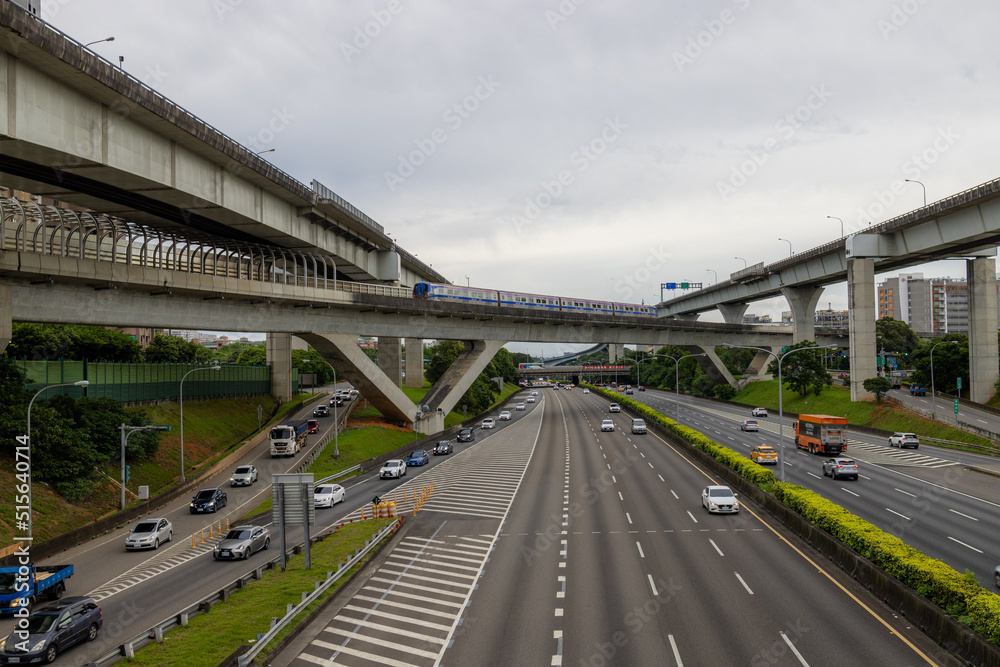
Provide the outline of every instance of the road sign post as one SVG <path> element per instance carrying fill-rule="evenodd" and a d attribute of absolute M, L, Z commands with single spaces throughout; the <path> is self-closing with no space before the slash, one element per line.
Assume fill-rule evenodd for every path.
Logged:
<path fill-rule="evenodd" d="M 957 415 L 959 414 L 959 399 L 957 398 L 955 399 L 954 400 L 954 414 Z"/>

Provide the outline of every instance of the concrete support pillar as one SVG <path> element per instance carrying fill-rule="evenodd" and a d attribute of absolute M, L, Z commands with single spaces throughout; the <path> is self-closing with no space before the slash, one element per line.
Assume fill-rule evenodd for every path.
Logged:
<path fill-rule="evenodd" d="M 424 397 L 425 407 L 431 412 L 442 410 L 445 414 L 451 411 L 486 366 L 507 341 L 465 341 L 466 349 L 437 381 L 434 386 Z"/>
<path fill-rule="evenodd" d="M 790 307 L 793 321 L 793 344 L 808 340 L 815 340 L 815 311 L 818 300 L 825 288 L 819 287 L 785 287 L 781 289 Z"/>
<path fill-rule="evenodd" d="M 970 364 L 969 397 L 972 401 L 984 403 L 994 394 L 994 386 L 1000 374 L 998 366 L 998 341 L 997 332 L 998 302 L 995 258 L 977 258 L 967 260 L 967 271 L 969 314 L 969 358 Z"/>
<path fill-rule="evenodd" d="M 736 385 L 738 389 L 741 389 L 751 382 L 771 379 L 772 376 L 767 374 L 768 363 L 775 357 L 763 351 L 758 351 L 743 373 L 741 378 Z M 771 350 L 777 354 L 777 350 Z"/>
<path fill-rule="evenodd" d="M 398 382 L 386 376 L 358 345 L 356 335 L 311 333 L 298 336 L 310 344 L 325 360 L 339 370 L 338 377 L 343 376 L 377 409 L 388 419 L 402 425 L 411 425 L 416 417 L 417 408 L 403 392 Z M 380 338 L 380 357 L 382 341 Z"/>
<path fill-rule="evenodd" d="M 11 287 L 6 284 L 0 284 L 0 354 L 9 345 L 12 335 L 12 296 Z"/>
<path fill-rule="evenodd" d="M 714 344 L 705 346 L 687 346 L 685 347 L 693 353 L 704 353 L 706 356 L 696 358 L 699 364 L 716 384 L 727 383 L 731 386 L 736 386 L 736 380 L 729 371 L 716 353 Z"/>
<path fill-rule="evenodd" d="M 401 339 L 397 337 L 390 337 L 380 336 L 378 339 L 378 366 L 387 377 L 398 387 L 402 387 L 402 354 Z"/>
<path fill-rule="evenodd" d="M 609 353 L 609 363 L 614 363 L 624 358 L 624 344 L 614 343 L 609 343 L 608 351 Z"/>
<path fill-rule="evenodd" d="M 267 333 L 266 338 L 266 362 L 271 368 L 271 395 L 281 402 L 286 402 L 292 398 L 291 333 Z"/>
<path fill-rule="evenodd" d="M 424 347 L 424 343 L 423 339 L 417 338 L 405 338 L 405 369 L 406 373 L 405 382 L 405 387 L 410 388 L 422 388 L 424 385 L 424 372 L 423 368 Z"/>
<path fill-rule="evenodd" d="M 732 304 L 719 304 L 717 307 L 721 313 L 726 323 L 735 324 L 742 324 L 744 313 L 748 310 L 749 304 L 745 303 L 734 303 Z"/>
<path fill-rule="evenodd" d="M 872 400 L 874 395 L 864 389 L 862 385 L 865 379 L 876 377 L 876 332 L 875 323 L 877 318 L 875 294 L 874 260 L 870 258 L 848 259 L 849 354 L 851 366 L 850 375 L 851 401 Z M 994 338 L 996 337 L 994 320 Z"/>

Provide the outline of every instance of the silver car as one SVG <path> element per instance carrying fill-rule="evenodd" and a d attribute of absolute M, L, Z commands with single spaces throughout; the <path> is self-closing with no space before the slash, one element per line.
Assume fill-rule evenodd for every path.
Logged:
<path fill-rule="evenodd" d="M 214 559 L 248 559 L 256 551 L 268 549 L 270 542 L 270 534 L 268 529 L 260 526 L 243 525 L 231 528 L 225 538 L 215 546 L 213 554 Z"/>
<path fill-rule="evenodd" d="M 824 461 L 823 466 L 823 472 L 824 476 L 828 475 L 835 480 L 841 477 L 845 477 L 857 480 L 859 476 L 859 471 L 857 463 L 852 459 L 844 457 L 836 457 Z"/>
<path fill-rule="evenodd" d="M 169 542 L 172 538 L 172 525 L 166 518 L 153 518 L 139 521 L 132 529 L 126 539 L 125 545 L 126 550 L 157 549 L 161 543 Z"/>
<path fill-rule="evenodd" d="M 615 423 L 611 420 L 603 420 L 601 426 L 601 432 L 610 431 L 615 431 Z"/>
<path fill-rule="evenodd" d="M 231 474 L 230 483 L 231 487 L 240 486 L 249 486 L 258 480 L 258 472 L 254 465 L 241 465 Z"/>
<path fill-rule="evenodd" d="M 379 475 L 380 478 L 400 478 L 406 474 L 406 462 L 399 459 L 390 459 L 380 468 Z"/>

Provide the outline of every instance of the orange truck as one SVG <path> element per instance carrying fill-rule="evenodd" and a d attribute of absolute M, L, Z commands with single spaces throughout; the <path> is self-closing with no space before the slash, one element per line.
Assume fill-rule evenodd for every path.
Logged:
<path fill-rule="evenodd" d="M 811 454 L 819 453 L 827 455 L 837 455 L 847 451 L 846 437 L 847 421 L 846 417 L 841 417 L 826 415 L 813 415 L 801 414 L 793 424 L 796 446 L 801 449 L 807 449 Z"/>

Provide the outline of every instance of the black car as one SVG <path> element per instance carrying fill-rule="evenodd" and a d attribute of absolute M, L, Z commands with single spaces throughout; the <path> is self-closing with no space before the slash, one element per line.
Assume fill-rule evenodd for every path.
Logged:
<path fill-rule="evenodd" d="M 469 428 L 463 428 L 457 433 L 456 440 L 459 442 L 469 442 L 474 440 L 474 434 L 473 429 Z"/>
<path fill-rule="evenodd" d="M 29 614 L 25 630 L 16 630 L 0 642 L 0 664 L 26 664 L 39 662 L 52 663 L 59 654 L 81 641 L 94 641 L 103 623 L 101 607 L 91 597 L 67 597 Z M 19 650 L 18 645 L 28 647 L 27 651 Z M 27 636 L 20 634 L 26 630 Z"/>
<path fill-rule="evenodd" d="M 227 502 L 227 495 L 225 491 L 220 488 L 209 488 L 199 491 L 193 498 L 189 506 L 190 513 L 215 512 L 219 509 L 226 506 Z"/>
<path fill-rule="evenodd" d="M 333 397 L 329 400 L 329 405 L 332 406 L 339 407 L 343 406 L 344 401 L 341 396 L 338 395 Z"/>
<path fill-rule="evenodd" d="M 433 455 L 442 455 L 451 453 L 454 450 L 450 441 L 439 441 L 433 449 Z"/>
<path fill-rule="evenodd" d="M 313 411 L 313 416 L 318 417 L 326 417 L 330 414 L 328 406 L 324 405 L 318 405 Z"/>

